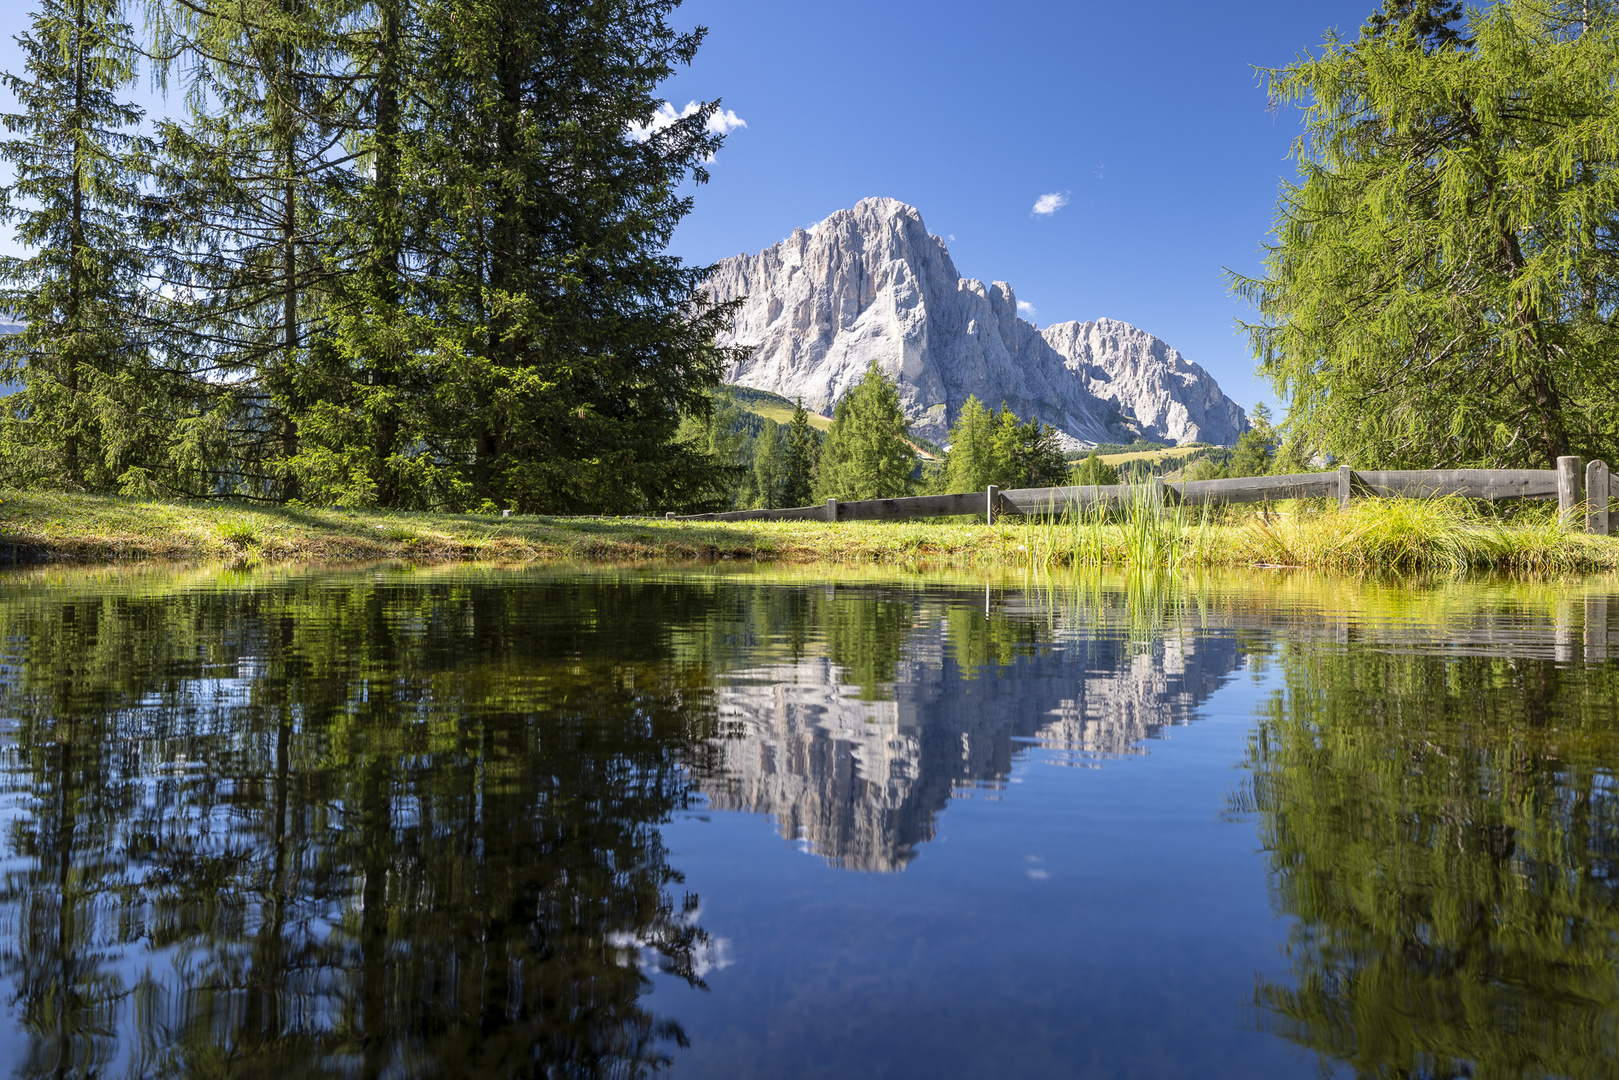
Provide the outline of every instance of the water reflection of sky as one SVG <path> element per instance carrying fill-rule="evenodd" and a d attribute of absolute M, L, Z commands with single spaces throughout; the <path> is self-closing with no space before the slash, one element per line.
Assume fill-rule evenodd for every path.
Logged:
<path fill-rule="evenodd" d="M 1433 1044 L 1391 1033 L 1409 1007 L 1421 1030 L 1452 1014 L 1519 1017 L 1511 1058 L 1559 1076 L 1614 1039 L 1612 856 L 1619 848 L 1609 602 L 1601 588 L 1403 589 L 1341 583 L 974 589 L 925 582 L 796 583 L 714 575 L 562 575 L 466 571 L 285 578 L 163 593 L 0 584 L 1 977 L 11 983 L 0 1053 L 18 1075 L 200 1075 L 216 1051 L 310 1075 L 516 1075 L 533 1065 L 628 1076 L 665 1058 L 676 1076 L 1303 1076 L 1349 1069 L 1455 1071 Z M 1512 909 L 1552 911 L 1566 934 L 1509 938 L 1485 916 L 1460 936 L 1447 913 Z M 1368 885 L 1409 870 L 1394 905 Z M 1390 1006 L 1400 986 L 1422 986 L 1417 1006 Z"/>

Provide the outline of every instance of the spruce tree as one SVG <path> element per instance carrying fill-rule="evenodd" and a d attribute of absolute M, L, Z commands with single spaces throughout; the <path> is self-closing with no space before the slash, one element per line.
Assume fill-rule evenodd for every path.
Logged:
<path fill-rule="evenodd" d="M 908 493 L 915 464 L 914 452 L 906 439 L 908 427 L 900 408 L 896 383 L 885 376 L 873 361 L 861 382 L 838 402 L 822 453 L 817 481 L 817 499 L 834 497 L 845 500 L 892 498 Z"/>
<path fill-rule="evenodd" d="M 417 309 L 432 329 L 428 347 L 442 371 L 430 402 L 440 459 L 456 464 L 472 498 L 534 511 L 627 510 L 692 504 L 706 490 L 708 461 L 689 444 L 672 441 L 682 413 L 700 413 L 729 356 L 712 343 L 733 309 L 707 300 L 698 287 L 710 272 L 666 253 L 669 236 L 693 203 L 677 191 L 685 181 L 701 182 L 722 138 L 707 125 L 717 101 L 665 126 L 646 126 L 658 105 L 654 88 L 694 55 L 706 31 L 676 32 L 667 21 L 678 0 L 612 0 L 489 4 L 481 0 L 423 0 L 420 18 L 425 45 L 412 138 Z"/>
<path fill-rule="evenodd" d="M 949 433 L 950 446 L 941 476 L 945 492 L 967 492 L 983 490 L 1005 471 L 998 459 L 995 416 L 973 395 L 969 395 Z"/>
<path fill-rule="evenodd" d="M 792 507 L 809 505 L 814 496 L 814 489 L 822 442 L 821 435 L 808 423 L 808 414 L 799 398 L 795 403 L 795 409 L 787 433 L 786 462 L 780 499 L 783 506 Z"/>
<path fill-rule="evenodd" d="M 1026 487 L 1059 486 L 1066 482 L 1069 466 L 1057 438 L 1056 429 L 1043 423 L 1036 417 L 1026 422 L 1017 424 L 1010 454 L 1014 486 Z"/>
<path fill-rule="evenodd" d="M 436 433 L 433 410 L 426 408 L 443 373 L 426 344 L 430 337 L 412 303 L 412 203 L 421 201 L 409 174 L 414 165 L 412 132 L 420 129 L 421 117 L 411 109 L 421 73 L 422 30 L 411 0 L 371 0 L 341 38 L 342 62 L 351 85 L 350 102 L 337 111 L 347 128 L 345 143 L 353 155 L 348 182 L 331 187 L 334 236 L 326 258 L 338 270 L 321 289 L 321 320 L 301 373 L 294 420 L 299 431 L 298 452 L 285 465 L 309 500 L 329 503 L 424 509 L 464 505 L 469 491 Z"/>
<path fill-rule="evenodd" d="M 0 343 L 0 382 L 20 381 L 23 389 L 5 399 L 0 427 L 0 455 L 9 483 L 47 483 L 82 490 L 112 491 L 129 469 L 139 469 L 154 435 L 160 395 L 139 334 L 140 283 L 144 268 L 142 245 L 134 217 L 147 148 L 135 132 L 142 111 L 121 98 L 136 78 L 137 51 L 117 0 L 41 0 L 33 27 L 16 39 L 25 58 L 24 74 L 5 73 L 4 82 L 22 110 L 0 120 L 15 137 L 0 145 L 0 157 L 15 170 L 0 211 L 30 255 L 0 259 L 0 308 L 26 326 Z"/>

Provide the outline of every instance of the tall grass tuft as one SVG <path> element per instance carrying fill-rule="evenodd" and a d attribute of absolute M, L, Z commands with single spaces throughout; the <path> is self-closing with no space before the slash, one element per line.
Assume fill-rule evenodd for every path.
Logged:
<path fill-rule="evenodd" d="M 1047 507 L 1045 513 L 1025 521 L 1019 555 L 1032 568 L 1120 565 L 1171 570 L 1194 566 L 1249 565 L 1304 568 L 1354 573 L 1485 570 L 1557 572 L 1611 568 L 1619 558 L 1619 542 L 1567 530 L 1549 513 L 1518 513 L 1509 525 L 1464 499 L 1372 499 L 1356 501 L 1345 511 L 1328 502 L 1298 500 L 1273 506 L 1194 508 L 1161 499 L 1150 482 L 1129 485 L 1119 501 Z"/>
<path fill-rule="evenodd" d="M 1059 511 L 1054 503 L 1047 505 L 1046 512 L 1028 520 L 1023 548 L 1031 567 L 1074 566 L 1096 566 L 1121 563 L 1142 567 L 1176 568 L 1188 548 L 1185 541 L 1191 521 L 1185 507 L 1178 503 L 1166 504 L 1152 478 L 1125 486 L 1122 501 L 1096 500 L 1082 506 L 1071 503 Z"/>
<path fill-rule="evenodd" d="M 1301 508 L 1285 514 L 1247 517 L 1218 537 L 1218 550 L 1200 544 L 1199 560 L 1208 564 L 1250 563 L 1352 572 L 1457 571 L 1475 569 L 1562 571 L 1593 568 L 1609 560 L 1598 549 L 1601 539 L 1565 530 L 1551 520 L 1537 520 L 1527 514 L 1509 526 L 1487 516 L 1463 499 L 1450 498 L 1425 500 L 1375 499 L 1354 502 L 1347 510 L 1333 509 L 1312 513 Z"/>

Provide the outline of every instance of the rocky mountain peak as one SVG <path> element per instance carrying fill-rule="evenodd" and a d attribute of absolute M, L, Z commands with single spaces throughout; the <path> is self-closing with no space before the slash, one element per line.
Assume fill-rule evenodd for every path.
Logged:
<path fill-rule="evenodd" d="M 795 398 L 823 413 L 860 380 L 873 360 L 898 383 L 901 402 L 916 434 L 939 443 L 971 395 L 993 407 L 1005 402 L 1021 416 L 1036 416 L 1057 428 L 1070 448 L 1129 438 L 1134 433 L 1124 419 L 1131 416 L 1142 434 L 1170 441 L 1233 442 L 1247 425 L 1244 411 L 1222 393 L 1212 377 L 1158 338 L 1116 320 L 1061 323 L 1042 332 L 1017 316 L 1016 294 L 1006 281 L 984 282 L 959 276 L 945 243 L 927 230 L 918 210 L 896 199 L 868 198 L 752 256 L 739 255 L 720 262 L 706 286 L 717 299 L 747 298 L 723 344 L 746 346 L 750 355 L 727 372 L 726 381 Z"/>

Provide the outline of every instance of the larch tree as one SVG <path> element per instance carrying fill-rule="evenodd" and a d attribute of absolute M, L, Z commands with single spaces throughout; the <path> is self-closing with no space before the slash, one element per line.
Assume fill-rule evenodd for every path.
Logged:
<path fill-rule="evenodd" d="M 950 446 L 940 478 L 944 492 L 966 492 L 984 489 L 1008 469 L 1009 456 L 997 442 L 995 417 L 975 395 L 969 395 L 949 433 Z"/>
<path fill-rule="evenodd" d="M 1506 0 L 1462 18 L 1458 4 L 1433 0 L 1390 0 L 1353 42 L 1329 37 L 1320 52 L 1266 73 L 1273 101 L 1303 105 L 1305 130 L 1295 147 L 1300 177 L 1283 188 L 1262 276 L 1232 275 L 1233 288 L 1256 306 L 1260 317 L 1247 328 L 1262 369 L 1290 405 L 1285 426 L 1290 456 L 1303 461 L 1322 453 L 1361 467 L 1546 466 L 1561 454 L 1609 455 L 1619 443 L 1619 345 L 1614 321 L 1619 289 L 1619 118 L 1611 86 L 1619 65 L 1619 39 L 1611 5 L 1601 0 L 1569 9 L 1535 0 Z"/>
<path fill-rule="evenodd" d="M 837 403 L 821 454 L 815 497 L 851 500 L 890 498 L 904 495 L 909 491 L 916 458 L 907 438 L 908 427 L 900 407 L 896 384 L 881 372 L 873 362 L 862 380 Z"/>
<path fill-rule="evenodd" d="M 1007 488 L 1060 485 L 1068 476 L 1068 465 L 1056 440 L 1056 430 L 1035 419 L 1025 422 L 1004 404 L 993 414 L 976 397 L 970 394 L 949 434 L 951 446 L 937 481 L 943 492 L 979 491 L 992 484 Z"/>
<path fill-rule="evenodd" d="M 297 473 L 286 465 L 300 453 L 297 418 L 305 404 L 299 383 L 326 288 L 343 268 L 332 264 L 332 198 L 354 176 L 341 140 L 350 129 L 344 31 L 353 13 L 343 0 L 273 0 L 204 6 L 181 0 L 161 0 L 153 6 L 160 76 L 180 82 L 187 113 L 157 125 L 161 146 L 154 216 L 160 226 L 155 261 L 167 303 L 162 341 L 168 366 L 191 375 L 202 391 L 187 422 L 177 427 L 171 457 L 176 466 L 160 482 L 177 494 L 282 499 L 300 494 Z"/>
<path fill-rule="evenodd" d="M 41 0 L 33 27 L 17 39 L 25 60 L 24 75 L 6 74 L 3 81 L 21 110 L 0 119 L 13 137 L 0 144 L 0 158 L 13 166 L 13 182 L 3 190 L 0 217 L 15 225 L 17 241 L 32 250 L 26 256 L 0 258 L 0 308 L 25 326 L 0 344 L 0 382 L 20 381 L 22 390 L 6 398 L 0 413 L 0 457 L 10 484 L 40 483 L 80 490 L 115 491 L 122 475 L 139 464 L 153 424 L 155 387 L 139 330 L 144 253 L 135 217 L 147 150 L 137 133 L 142 111 L 122 97 L 136 78 L 137 50 L 117 0 Z"/>

